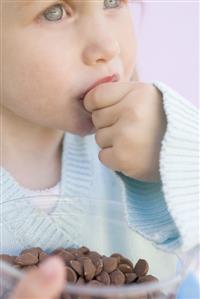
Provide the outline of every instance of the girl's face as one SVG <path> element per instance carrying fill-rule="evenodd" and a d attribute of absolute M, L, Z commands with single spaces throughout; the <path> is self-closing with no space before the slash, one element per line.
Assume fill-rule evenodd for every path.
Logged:
<path fill-rule="evenodd" d="M 3 26 L 2 40 L 3 50 L 2 56 L 3 84 L 2 92 L 3 98 L 3 106 L 16 116 L 43 127 L 59 129 L 81 135 L 89 134 L 94 130 L 90 115 L 84 108 L 80 97 L 93 83 L 102 78 L 118 73 L 121 80 L 129 80 L 136 63 L 136 44 L 133 26 L 127 0 L 68 0 L 56 2 L 49 0 L 25 0 L 21 1 L 11 0 L 5 0 L 3 4 L 2 18 Z"/>

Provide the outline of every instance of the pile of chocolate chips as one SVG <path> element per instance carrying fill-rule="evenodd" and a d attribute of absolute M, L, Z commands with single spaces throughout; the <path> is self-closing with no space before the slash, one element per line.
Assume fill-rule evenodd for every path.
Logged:
<path fill-rule="evenodd" d="M 81 285 L 87 284 L 94 287 L 114 285 L 117 286 L 136 284 L 158 281 L 156 277 L 148 274 L 149 266 L 146 260 L 140 258 L 135 265 L 127 258 L 118 253 L 114 253 L 110 256 L 100 255 L 98 252 L 89 250 L 87 247 L 83 246 L 77 249 L 71 248 L 59 248 L 48 254 L 45 253 L 40 247 L 27 249 L 22 251 L 19 256 L 0 255 L 0 259 L 1 259 L 9 263 L 14 267 L 25 271 L 29 271 L 38 267 L 38 265 L 50 256 L 55 255 L 61 257 L 66 265 L 67 281 L 74 284 Z M 73 298 L 68 295 L 62 295 L 62 298 Z M 90 297 L 83 296 L 83 298 L 88 298 Z M 147 299 L 151 297 L 143 297 Z"/>

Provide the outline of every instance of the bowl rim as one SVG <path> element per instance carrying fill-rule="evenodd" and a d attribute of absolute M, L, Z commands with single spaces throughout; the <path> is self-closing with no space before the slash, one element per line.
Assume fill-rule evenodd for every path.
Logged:
<path fill-rule="evenodd" d="M 111 296 L 116 296 L 116 298 L 121 297 L 119 296 L 141 295 L 145 293 L 150 293 L 155 291 L 159 291 L 160 289 L 165 288 L 169 286 L 176 286 L 180 283 L 182 279 L 182 275 L 178 274 L 168 280 L 166 280 L 138 285 L 114 286 L 92 287 L 88 285 L 83 285 L 83 286 L 70 283 L 66 284 L 63 291 L 70 294 L 79 295 L 106 296 L 104 297 Z M 21 270 L 14 268 L 12 265 L 2 260 L 0 262 L 0 272 L 1 274 L 5 272 L 13 278 L 18 282 L 27 274 Z"/>
<path fill-rule="evenodd" d="M 177 271 L 177 274 L 173 275 L 171 279 L 166 279 L 155 282 L 150 282 L 145 284 L 137 285 L 112 286 L 94 287 L 87 285 L 76 285 L 69 283 L 65 285 L 64 291 L 79 295 L 88 295 L 99 296 L 97 295 L 106 296 L 116 296 L 116 298 L 120 298 L 120 294 L 125 296 L 136 295 L 141 295 L 145 293 L 149 293 L 163 289 L 169 286 L 177 286 L 181 281 L 185 275 L 187 269 L 184 269 L 184 271 Z M 59 201 L 79 200 L 80 201 L 86 199 L 86 196 L 78 196 L 70 197 L 63 195 L 55 194 L 46 195 L 21 196 L 1 203 L 1 205 L 8 202 L 18 200 L 22 200 L 34 198 L 58 198 L 58 202 L 55 204 L 57 205 Z M 23 278 L 24 272 L 20 270 L 16 269 L 11 265 L 4 261 L 0 260 L 0 274 L 2 269 L 12 276 L 14 278 L 19 280 Z M 123 201 L 115 201 L 112 199 L 106 199 L 108 200 L 97 198 L 93 199 L 87 197 L 87 201 L 89 201 L 93 203 L 98 202 L 105 202 L 110 204 L 114 204 L 120 206 L 126 203 Z M 197 249 L 199 252 L 199 247 L 196 246 L 190 250 L 191 257 L 190 260 L 196 255 Z M 175 255 L 180 262 L 183 269 L 182 259 L 178 253 L 175 251 L 173 252 L 167 252 Z M 166 252 L 166 251 L 159 248 L 160 251 Z M 126 214 L 126 206 L 124 212 Z M 186 266 L 189 264 L 188 260 Z"/>

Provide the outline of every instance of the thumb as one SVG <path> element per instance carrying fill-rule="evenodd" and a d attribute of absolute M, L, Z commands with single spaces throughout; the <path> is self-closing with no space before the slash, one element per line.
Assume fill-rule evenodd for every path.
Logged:
<path fill-rule="evenodd" d="M 52 299 L 60 295 L 63 289 L 66 282 L 66 273 L 65 269 L 64 264 L 58 257 L 52 257 L 48 259 L 37 269 L 29 272 L 19 284 L 10 299 L 31 299 L 35 298 L 42 299 Z"/>

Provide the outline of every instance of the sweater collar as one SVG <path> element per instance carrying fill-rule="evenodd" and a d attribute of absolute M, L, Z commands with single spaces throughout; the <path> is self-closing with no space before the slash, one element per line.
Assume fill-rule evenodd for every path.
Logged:
<path fill-rule="evenodd" d="M 91 159 L 90 146 L 88 148 L 88 142 L 91 143 L 93 136 L 84 137 L 80 137 L 69 133 L 65 133 L 63 140 L 62 155 L 60 186 L 60 196 L 67 196 L 71 197 L 79 195 L 87 196 L 89 189 L 91 185 L 92 173 L 92 163 Z M 1 202 L 7 201 L 11 198 L 19 198 L 25 196 L 25 190 L 7 170 L 0 166 L 1 197 Z"/>
<path fill-rule="evenodd" d="M 9 172 L 0 167 L 1 191 L 1 198 L 0 203 L 2 206 L 2 218 L 9 227 L 10 231 L 13 231 L 16 237 L 22 245 L 26 247 L 35 246 L 40 246 L 47 249 L 56 246 L 74 246 L 75 237 L 80 230 L 80 223 L 79 219 L 80 215 L 84 214 L 84 208 L 77 199 L 88 198 L 93 178 L 92 171 L 92 159 L 90 142 L 94 142 L 92 136 L 82 138 L 71 134 L 66 133 L 63 141 L 62 158 L 61 181 L 61 189 L 60 193 L 61 197 L 65 197 L 66 201 L 59 200 L 54 210 L 49 215 L 44 212 L 39 210 L 31 205 L 31 201 L 25 199 L 20 209 L 20 203 L 17 199 L 25 197 L 24 190 L 16 181 Z M 41 239 L 41 232 L 44 232 L 45 238 Z M 58 245 L 54 240 L 60 240 Z"/>

